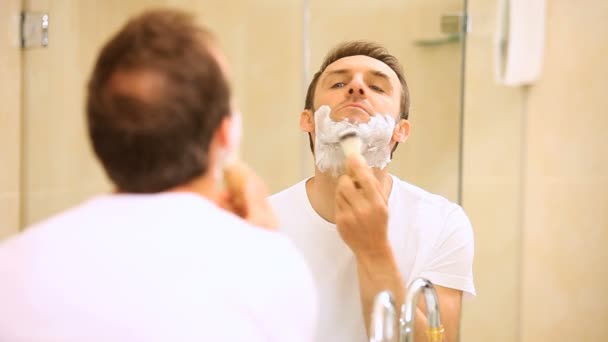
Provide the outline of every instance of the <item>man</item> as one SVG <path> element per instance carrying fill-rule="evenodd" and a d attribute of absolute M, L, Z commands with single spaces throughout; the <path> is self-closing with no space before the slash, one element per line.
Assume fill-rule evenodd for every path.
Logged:
<path fill-rule="evenodd" d="M 97 197 L 28 229 L 23 234 L 0 244 L 0 341 L 310 341 L 314 333 L 316 300 L 313 280 L 303 260 L 286 237 L 275 231 L 276 225 L 261 182 L 247 168 L 238 168 L 241 185 L 228 194 L 220 187 L 223 168 L 239 142 L 238 114 L 232 105 L 224 60 L 209 33 L 194 24 L 193 19 L 178 10 L 154 10 L 132 19 L 105 45 L 97 61 L 88 88 L 87 112 L 89 133 L 95 153 L 117 189 L 115 193 Z"/>
<path fill-rule="evenodd" d="M 403 302 L 407 285 L 417 277 L 423 277 L 434 283 L 439 297 L 441 317 L 447 341 L 457 341 L 463 293 L 475 294 L 472 275 L 473 237 L 469 220 L 459 206 L 405 182 L 388 173 L 386 167 L 397 144 L 405 142 L 410 132 L 408 90 L 399 61 L 381 46 L 366 42 L 349 42 L 339 46 L 329 53 L 310 84 L 299 123 L 303 131 L 308 132 L 316 166 L 314 176 L 272 196 L 271 201 L 279 216 L 280 225 L 304 254 L 314 274 L 319 294 L 320 311 L 316 341 L 367 341 L 366 330 L 369 326 L 371 308 L 375 297 L 381 290 L 391 290 L 399 307 Z M 345 158 L 340 148 L 340 136 L 353 131 L 363 140 L 362 157 Z M 425 341 L 426 310 L 422 302 L 416 312 L 416 341 Z"/>

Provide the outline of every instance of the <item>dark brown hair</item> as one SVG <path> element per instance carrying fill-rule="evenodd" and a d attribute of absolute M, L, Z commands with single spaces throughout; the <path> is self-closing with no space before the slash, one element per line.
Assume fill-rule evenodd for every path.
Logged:
<path fill-rule="evenodd" d="M 347 57 L 361 55 L 373 58 L 382 62 L 391 68 L 396 74 L 401 84 L 402 89 L 400 105 L 400 117 L 403 119 L 408 119 L 410 102 L 409 91 L 404 74 L 403 69 L 397 58 L 389 53 L 386 48 L 374 42 L 362 41 L 350 41 L 338 45 L 327 54 L 320 68 L 314 75 L 309 85 L 306 96 L 304 109 L 314 111 L 314 98 L 318 81 L 320 77 L 328 66 L 340 59 Z M 311 135 L 309 133 L 309 140 L 312 151 L 313 149 L 313 144 Z"/>
<path fill-rule="evenodd" d="M 230 114 L 230 88 L 213 51 L 213 38 L 210 33 L 195 24 L 192 17 L 180 11 L 161 9 L 146 12 L 130 20 L 102 49 L 88 85 L 87 114 L 89 135 L 95 152 L 109 177 L 121 191 L 135 193 L 151 193 L 163 191 L 188 182 L 197 177 L 206 173 L 209 167 L 208 154 L 210 143 L 223 118 Z"/>

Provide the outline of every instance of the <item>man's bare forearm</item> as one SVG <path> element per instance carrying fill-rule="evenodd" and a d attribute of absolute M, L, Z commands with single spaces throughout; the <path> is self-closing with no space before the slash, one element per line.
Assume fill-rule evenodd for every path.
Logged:
<path fill-rule="evenodd" d="M 400 314 L 400 309 L 404 301 L 406 289 L 404 282 L 391 251 L 378 255 L 365 257 L 361 256 L 357 257 L 357 264 L 360 292 L 360 299 L 362 304 L 364 319 L 368 336 L 371 322 L 371 313 L 375 297 L 379 292 L 387 290 L 393 294 L 398 315 Z M 417 341 L 426 341 L 427 337 L 425 333 L 426 321 L 426 315 L 418 306 L 415 316 L 415 337 Z"/>

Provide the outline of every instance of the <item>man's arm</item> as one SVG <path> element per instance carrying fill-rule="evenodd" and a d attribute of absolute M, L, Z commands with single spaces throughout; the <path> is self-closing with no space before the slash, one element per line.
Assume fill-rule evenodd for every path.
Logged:
<path fill-rule="evenodd" d="M 434 285 L 436 291 L 439 298 L 440 317 L 445 330 L 444 337 L 444 341 L 449 342 L 454 342 L 459 341 L 461 311 L 462 291 L 450 288 Z"/>
<path fill-rule="evenodd" d="M 339 181 L 336 196 L 336 224 L 341 237 L 354 253 L 357 260 L 360 294 L 366 328 L 370 327 L 371 311 L 375 297 L 380 291 L 387 290 L 392 291 L 399 312 L 404 299 L 406 288 L 388 240 L 388 207 L 386 201 L 382 195 L 380 184 L 363 161 L 356 157 L 347 159 L 349 175 L 342 176 Z M 439 298 L 441 319 L 446 331 L 444 340 L 450 342 L 457 340 L 459 323 L 462 291 L 435 286 Z M 426 331 L 427 327 L 426 310 L 422 296 L 417 307 L 415 326 L 416 341 L 427 341 Z"/>
<path fill-rule="evenodd" d="M 372 260 L 365 260 L 357 259 L 360 294 L 360 298 L 365 319 L 366 329 L 370 328 L 371 312 L 375 297 L 380 291 L 389 290 L 394 295 L 395 299 L 396 308 L 398 315 L 405 296 L 406 287 L 400 273 L 392 256 L 386 256 L 385 258 Z M 441 321 L 445 330 L 444 337 L 444 341 L 449 342 L 453 342 L 458 341 L 459 331 L 459 325 L 461 313 L 461 305 L 462 291 L 435 285 L 434 285 L 439 301 Z M 420 295 L 415 316 L 415 341 L 427 341 L 428 339 L 426 332 L 428 328 L 426 306 L 424 302 L 424 297 Z"/>

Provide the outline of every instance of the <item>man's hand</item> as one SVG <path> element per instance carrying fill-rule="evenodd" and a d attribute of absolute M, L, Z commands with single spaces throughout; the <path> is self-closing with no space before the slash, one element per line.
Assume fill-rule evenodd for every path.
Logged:
<path fill-rule="evenodd" d="M 224 171 L 224 178 L 226 187 L 226 191 L 220 200 L 220 206 L 242 218 L 252 224 L 258 226 L 272 230 L 276 230 L 278 226 L 277 220 L 273 211 L 268 201 L 268 192 L 264 183 L 247 165 L 239 162 L 226 167 Z"/>
<path fill-rule="evenodd" d="M 336 224 L 341 237 L 353 252 L 356 258 L 361 302 L 366 329 L 370 328 L 370 319 L 374 298 L 380 291 L 389 290 L 394 295 L 396 307 L 400 308 L 403 301 L 405 287 L 388 239 L 388 204 L 384 197 L 381 185 L 361 156 L 355 155 L 346 159 L 347 175 L 340 177 L 336 191 Z"/>
<path fill-rule="evenodd" d="M 343 240 L 358 258 L 374 258 L 379 255 L 384 255 L 390 248 L 388 240 L 388 206 L 383 194 L 381 185 L 361 156 L 355 155 L 346 159 L 347 174 L 339 177 L 335 198 L 335 218 L 338 231 Z"/>

